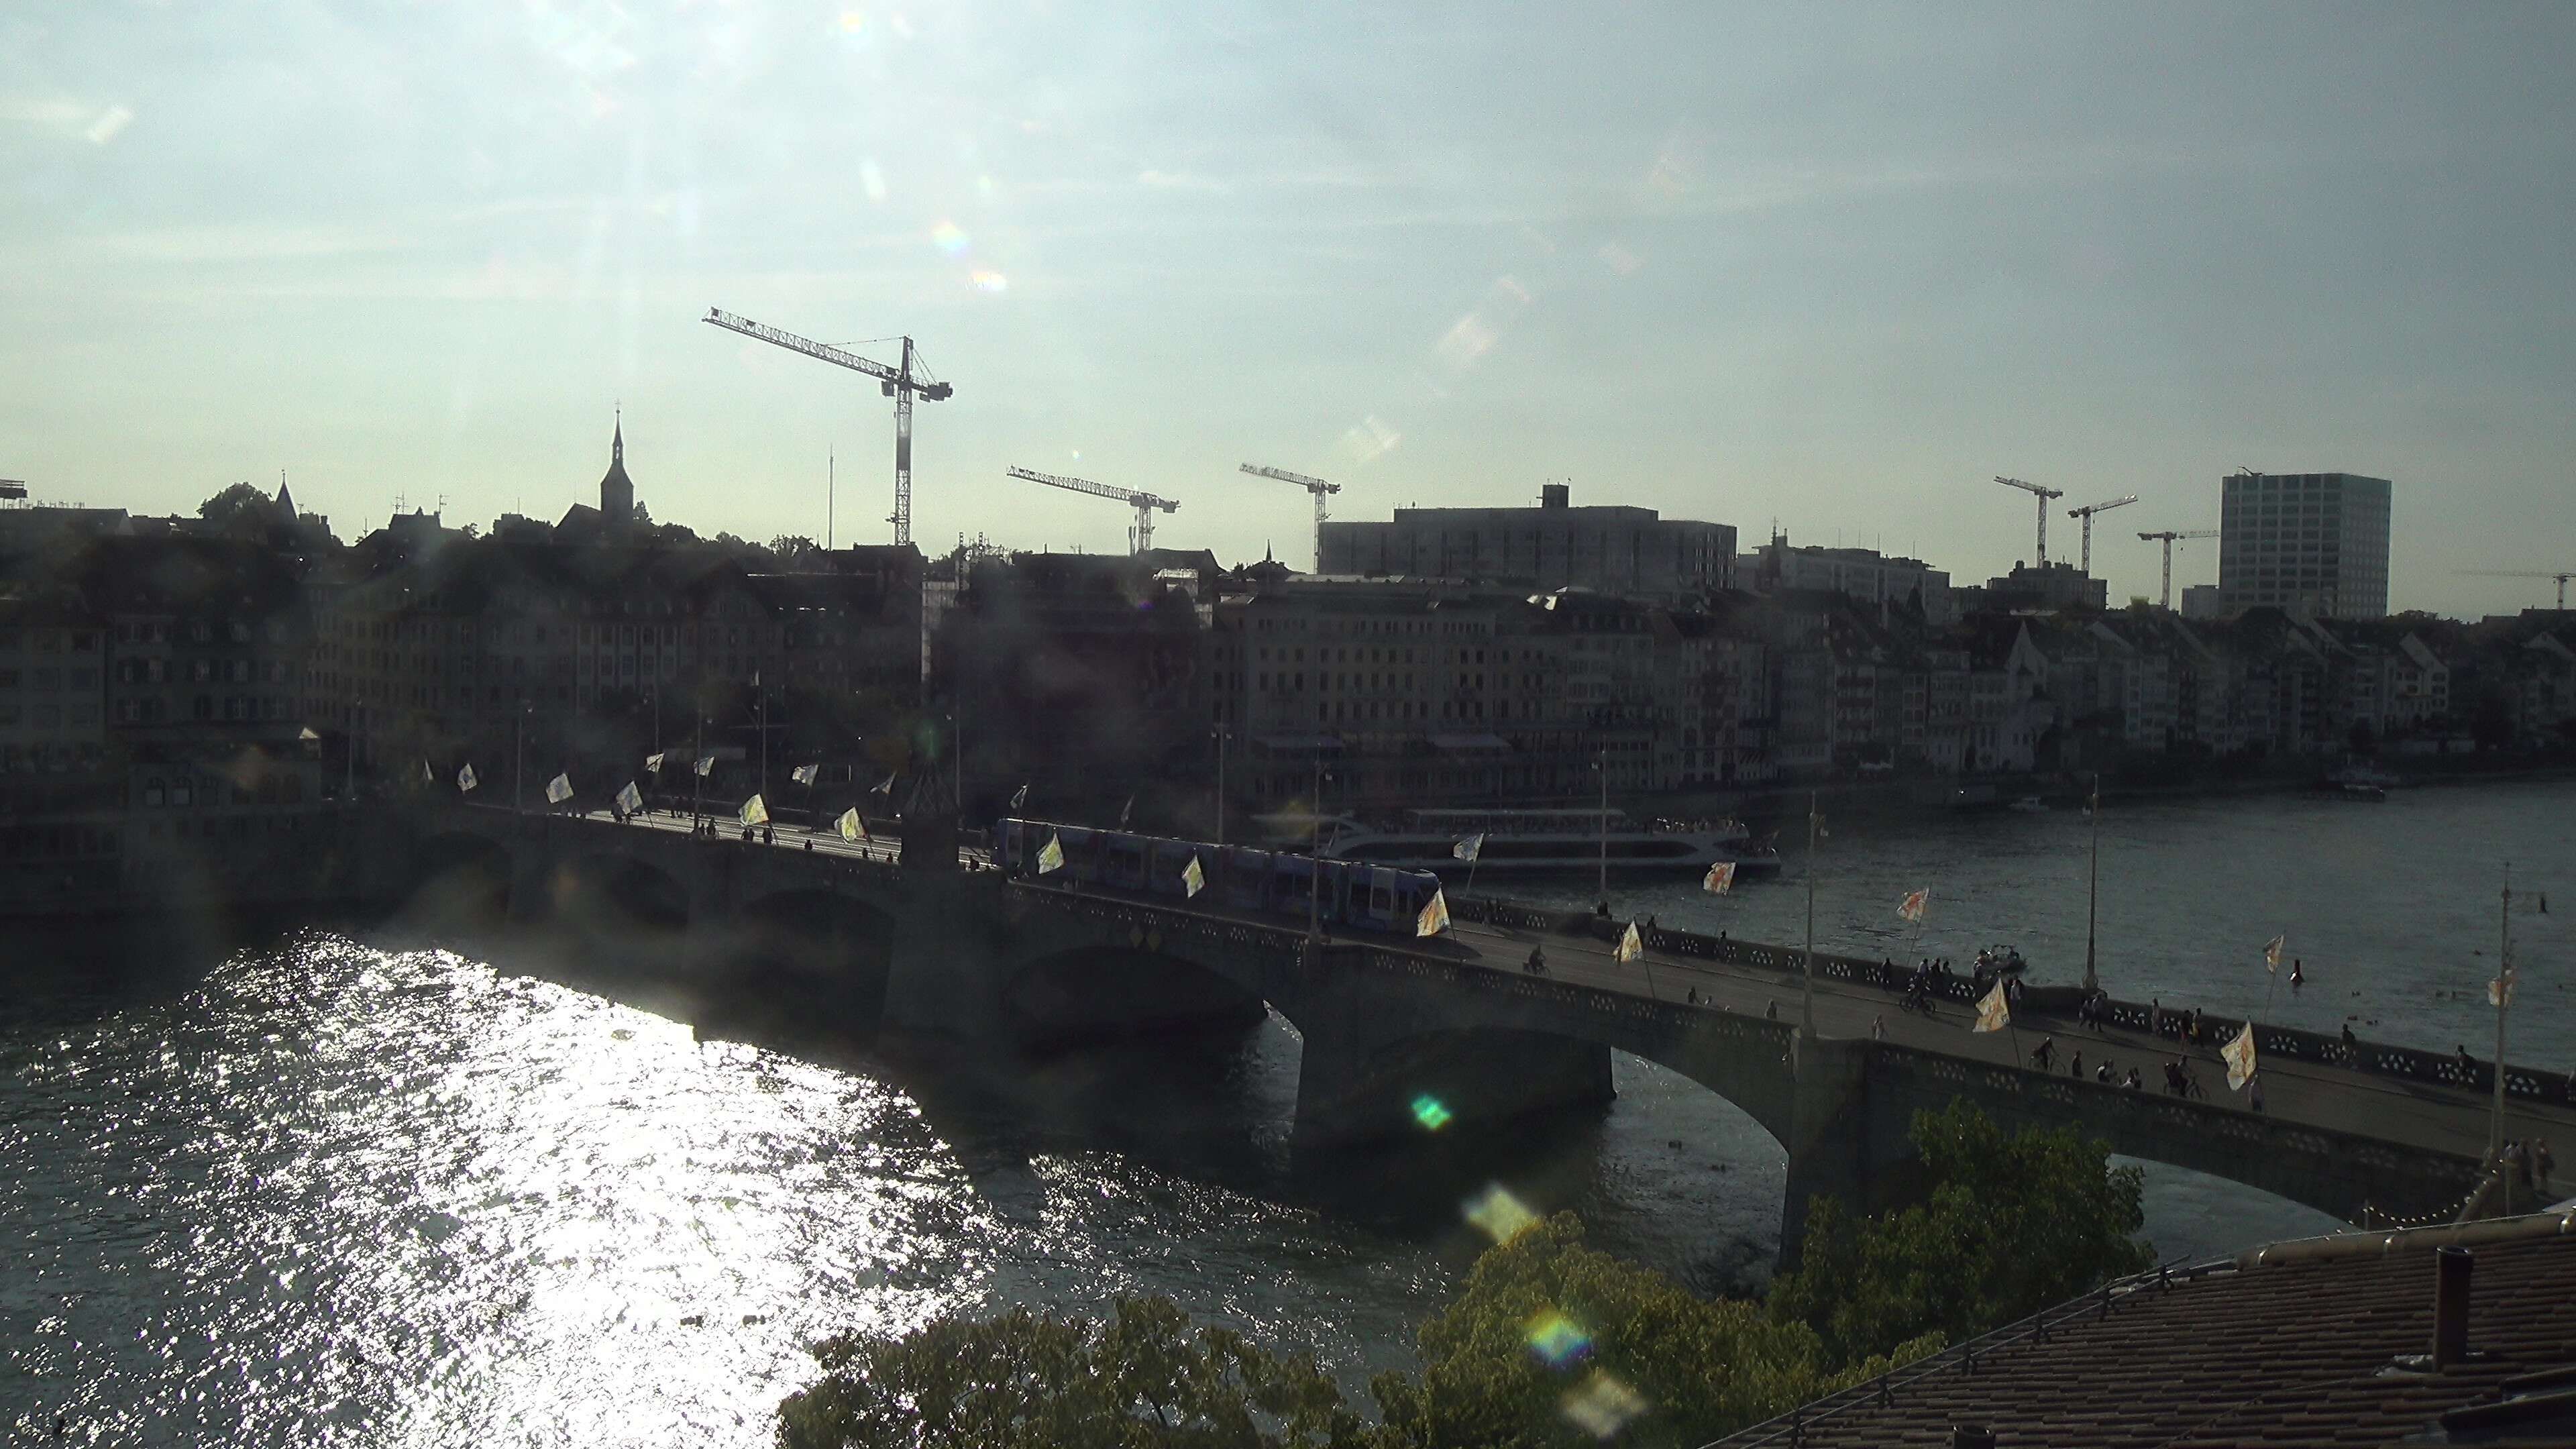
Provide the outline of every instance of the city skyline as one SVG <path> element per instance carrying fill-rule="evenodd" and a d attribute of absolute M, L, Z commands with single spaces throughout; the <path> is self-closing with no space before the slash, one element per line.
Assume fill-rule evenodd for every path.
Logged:
<path fill-rule="evenodd" d="M 753 537 L 824 533 L 825 456 L 838 454 L 838 542 L 885 540 L 891 419 L 866 381 L 700 325 L 709 304 L 834 343 L 908 330 L 957 396 L 918 415 L 915 535 L 929 551 L 982 532 L 1011 547 L 1120 549 L 1127 510 L 1003 479 L 1013 463 L 1178 497 L 1163 540 L 1236 560 L 1308 554 L 1310 501 L 1292 486 L 1235 474 L 1246 460 L 1334 478 L 1337 519 L 1387 519 L 1398 506 L 1519 506 L 1566 479 L 1578 504 L 1625 503 L 1804 543 L 1882 546 L 1975 582 L 2032 556 L 2029 501 L 1990 482 L 2000 472 L 2062 488 L 2051 553 L 2074 540 L 2063 507 L 2139 492 L 2094 542 L 2112 602 L 2155 593 L 2160 551 L 2135 532 L 2215 526 L 2221 473 L 2348 471 L 2394 480 L 2390 605 L 2475 617 L 2550 602 L 2551 585 L 2453 571 L 2570 568 L 2567 225 L 2571 143 L 2550 62 L 2569 36 L 2563 13 L 2282 7 L 2246 14 L 2058 10 L 1979 27 L 1898 12 L 1797 22 L 1672 6 L 1597 23 L 1573 43 L 1541 12 L 1180 16 L 1142 6 L 1083 21 L 1004 6 L 787 16 L 739 7 L 538 7 L 510 15 L 208 17 L 139 8 L 9 24 L 0 62 L 0 152 L 22 179 L 0 245 L 11 257 L 0 469 L 46 499 L 182 513 L 232 481 L 290 475 L 299 501 L 354 538 L 402 498 L 474 522 L 588 501 L 621 402 L 638 496 L 661 519 Z M 2176 588 L 2216 578 L 2216 547 L 2183 547 Z"/>

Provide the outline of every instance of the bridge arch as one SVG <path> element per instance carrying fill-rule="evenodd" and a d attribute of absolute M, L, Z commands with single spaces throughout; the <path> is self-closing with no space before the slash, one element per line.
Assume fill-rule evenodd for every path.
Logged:
<path fill-rule="evenodd" d="M 445 830 L 422 838 L 412 851 L 412 887 L 399 909 L 405 913 L 435 922 L 472 926 L 495 924 L 507 917 L 511 903 L 514 862 L 508 846 L 488 835 L 471 830 Z"/>
<path fill-rule="evenodd" d="M 1294 1026 L 1299 1026 L 1292 1003 L 1268 1002 L 1252 972 L 1167 947 L 1158 938 L 1127 942 L 1099 940 L 1068 943 L 1022 962 L 1003 981 L 998 998 L 1007 1033 L 1023 1048 L 1045 1048 L 1107 1038 L 1147 1036 L 1187 1029 L 1216 1030 L 1250 1027 L 1265 1019 L 1272 1005 Z"/>
<path fill-rule="evenodd" d="M 870 1033 L 881 1023 L 896 950 L 897 921 L 879 905 L 852 892 L 823 884 L 801 884 L 767 892 L 744 902 L 724 928 L 723 943 L 708 967 L 725 985 L 720 997 L 728 1006 L 716 1029 L 741 1028 L 772 1037 L 803 1035 L 816 1030 Z"/>
<path fill-rule="evenodd" d="M 627 939 L 641 943 L 662 943 L 685 932 L 692 920 L 687 886 L 658 863 L 634 852 L 607 850 L 565 856 L 546 873 L 536 914 L 556 925 L 607 940 Z"/>

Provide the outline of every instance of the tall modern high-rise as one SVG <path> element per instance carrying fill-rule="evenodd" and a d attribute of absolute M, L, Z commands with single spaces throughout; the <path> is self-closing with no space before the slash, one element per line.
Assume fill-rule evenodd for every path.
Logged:
<path fill-rule="evenodd" d="M 2387 615 L 2391 481 L 2346 473 L 2258 474 L 2247 471 L 2223 478 L 2219 586 L 2221 607 L 2229 612 L 2269 605 L 2332 618 L 2378 618 Z"/>

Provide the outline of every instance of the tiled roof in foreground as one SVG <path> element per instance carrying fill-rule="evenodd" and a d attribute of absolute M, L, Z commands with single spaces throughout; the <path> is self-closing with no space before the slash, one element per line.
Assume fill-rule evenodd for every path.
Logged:
<path fill-rule="evenodd" d="M 1944 1353 L 1876 1382 L 1719 1441 L 1727 1449 L 1949 1446 L 1958 1425 L 1990 1430 L 1999 1449 L 2164 1449 L 2435 1444 L 2576 1446 L 2576 1211 L 2389 1234 L 2355 1233 L 2278 1245 L 2171 1275 L 2150 1274 Z M 2472 1360 L 2434 1372 L 2399 1371 L 2392 1361 L 2432 1350 L 2437 1246 L 2467 1246 L 2473 1254 L 2467 1330 Z M 2492 1426 L 2442 1422 L 2447 1410 L 2527 1400 Z"/>

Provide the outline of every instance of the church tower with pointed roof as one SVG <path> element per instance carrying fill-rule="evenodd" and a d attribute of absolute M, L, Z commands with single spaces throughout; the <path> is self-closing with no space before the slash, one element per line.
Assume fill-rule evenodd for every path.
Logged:
<path fill-rule="evenodd" d="M 612 440 L 612 456 L 608 470 L 601 480 L 599 509 L 605 526 L 612 532 L 622 532 L 632 521 L 634 514 L 634 488 L 623 464 L 622 411 L 617 418 Z"/>

